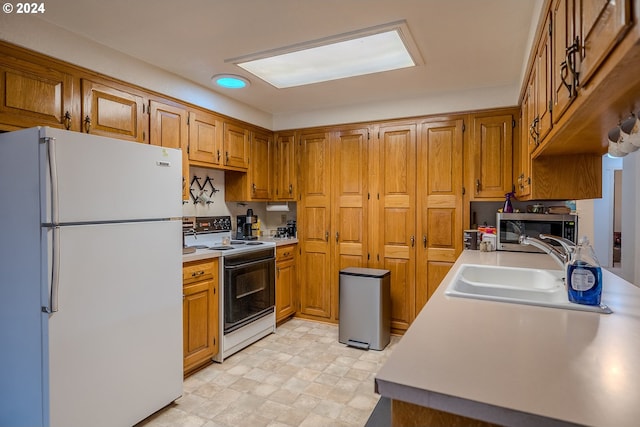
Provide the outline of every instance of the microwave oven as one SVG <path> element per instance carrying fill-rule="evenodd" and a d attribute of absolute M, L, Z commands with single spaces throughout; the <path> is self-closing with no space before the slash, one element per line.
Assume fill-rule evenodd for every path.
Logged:
<path fill-rule="evenodd" d="M 538 238 L 539 234 L 549 234 L 562 237 L 576 243 L 576 241 L 578 219 L 577 215 L 565 214 L 542 214 L 520 213 L 497 213 L 496 225 L 497 243 L 497 249 L 505 251 L 532 252 L 542 252 L 541 250 L 531 245 L 521 245 L 518 240 L 522 234 L 532 237 Z M 552 244 L 559 245 L 559 243 L 549 240 L 545 242 Z"/>

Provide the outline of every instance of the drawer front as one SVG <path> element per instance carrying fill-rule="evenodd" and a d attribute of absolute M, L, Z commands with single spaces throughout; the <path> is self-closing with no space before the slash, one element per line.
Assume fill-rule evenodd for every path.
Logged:
<path fill-rule="evenodd" d="M 216 272 L 216 267 L 217 263 L 212 260 L 207 260 L 205 261 L 196 261 L 183 264 L 183 284 L 205 280 L 211 279 L 215 276 Z"/>
<path fill-rule="evenodd" d="M 293 245 L 279 246 L 276 247 L 276 260 L 277 262 L 290 259 L 293 259 L 296 245 L 294 243 Z"/>

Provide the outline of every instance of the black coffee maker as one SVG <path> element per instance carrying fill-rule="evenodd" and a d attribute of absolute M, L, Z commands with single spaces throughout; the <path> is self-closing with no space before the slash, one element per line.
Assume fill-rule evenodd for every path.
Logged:
<path fill-rule="evenodd" d="M 238 215 L 237 219 L 236 240 L 256 240 L 257 236 L 252 236 L 252 227 L 256 220 L 256 216 L 254 216 L 252 209 L 248 209 L 246 215 Z"/>

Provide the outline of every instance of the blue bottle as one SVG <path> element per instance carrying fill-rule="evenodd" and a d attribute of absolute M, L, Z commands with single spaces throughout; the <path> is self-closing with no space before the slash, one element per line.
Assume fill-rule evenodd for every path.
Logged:
<path fill-rule="evenodd" d="M 580 304 L 589 305 L 600 305 L 601 301 L 602 285 L 602 273 L 601 268 L 598 262 L 586 236 L 583 236 L 580 240 L 572 259 L 568 264 L 567 269 L 567 288 L 569 301 Z"/>

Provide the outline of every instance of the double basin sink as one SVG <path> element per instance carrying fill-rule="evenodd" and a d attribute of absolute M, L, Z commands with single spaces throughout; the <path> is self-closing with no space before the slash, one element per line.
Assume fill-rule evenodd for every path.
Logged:
<path fill-rule="evenodd" d="M 547 307 L 604 313 L 608 314 L 613 312 L 605 305 L 595 306 L 576 304 L 569 301 L 564 281 L 564 272 L 560 270 L 548 270 L 527 268 L 464 264 L 460 268 L 445 292 L 449 296 Z"/>

